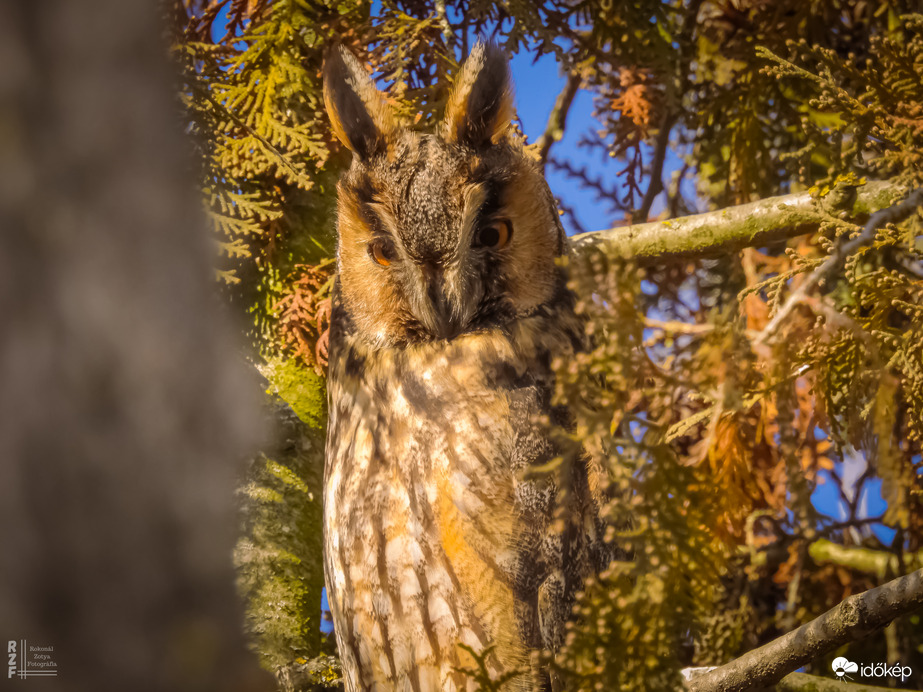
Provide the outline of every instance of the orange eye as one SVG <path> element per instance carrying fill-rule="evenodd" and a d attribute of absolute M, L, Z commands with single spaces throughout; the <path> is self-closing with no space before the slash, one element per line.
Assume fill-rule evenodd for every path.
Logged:
<path fill-rule="evenodd" d="M 395 255 L 393 244 L 387 238 L 376 238 L 369 244 L 368 249 L 370 255 L 375 262 L 382 266 L 389 266 L 394 259 Z"/>
<path fill-rule="evenodd" d="M 510 221 L 506 219 L 498 219 L 480 228 L 475 238 L 475 245 L 479 247 L 484 247 L 492 249 L 501 249 L 507 245 L 512 235 L 512 226 Z"/>

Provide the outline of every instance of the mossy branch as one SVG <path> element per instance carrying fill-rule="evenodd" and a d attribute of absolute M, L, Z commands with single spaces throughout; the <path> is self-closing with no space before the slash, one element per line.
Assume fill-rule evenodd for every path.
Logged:
<path fill-rule="evenodd" d="M 686 688 L 690 692 L 739 692 L 764 689 L 777 683 L 789 673 L 846 643 L 859 640 L 887 625 L 897 617 L 910 613 L 923 606 L 923 569 L 891 581 L 884 585 L 850 597 L 814 620 L 728 663 L 689 681 Z"/>
<path fill-rule="evenodd" d="M 831 211 L 821 198 L 804 192 L 770 198 L 721 210 L 664 221 L 645 223 L 581 234 L 571 238 L 571 251 L 578 253 L 595 248 L 603 248 L 626 257 L 634 257 L 648 261 L 659 260 L 666 257 L 715 255 L 748 247 L 757 246 L 816 231 L 822 222 L 829 220 Z M 906 195 L 905 187 L 887 181 L 867 183 L 858 187 L 850 206 L 842 210 L 854 217 L 867 215 L 892 206 Z"/>
<path fill-rule="evenodd" d="M 810 557 L 818 564 L 831 563 L 861 572 L 876 575 L 882 578 L 899 572 L 899 562 L 896 554 L 889 552 L 859 547 L 847 547 L 837 544 L 825 539 L 819 539 L 811 544 L 808 550 Z M 923 566 L 923 551 L 918 551 L 904 556 L 905 565 L 910 568 L 917 569 Z"/>

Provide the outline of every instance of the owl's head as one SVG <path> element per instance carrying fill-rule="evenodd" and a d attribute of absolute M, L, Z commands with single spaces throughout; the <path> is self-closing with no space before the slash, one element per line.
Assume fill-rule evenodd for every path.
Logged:
<path fill-rule="evenodd" d="M 497 47 L 479 42 L 460 71 L 441 123 L 434 134 L 419 134 L 401 125 L 359 61 L 345 49 L 334 50 L 324 65 L 324 97 L 334 133 L 353 153 L 353 162 L 338 185 L 338 266 L 341 300 L 359 334 L 370 343 L 383 346 L 454 338 L 469 332 L 504 325 L 542 309 L 561 294 L 563 284 L 554 259 L 564 251 L 564 235 L 551 195 L 538 164 L 524 152 L 520 139 L 509 132 L 514 109 L 508 61 Z"/>

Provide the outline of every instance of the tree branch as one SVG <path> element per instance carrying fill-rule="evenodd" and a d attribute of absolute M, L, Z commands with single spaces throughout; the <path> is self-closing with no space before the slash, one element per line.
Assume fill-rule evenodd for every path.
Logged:
<path fill-rule="evenodd" d="M 899 564 L 898 556 L 890 552 L 859 547 L 848 547 L 834 543 L 825 539 L 818 539 L 809 546 L 808 553 L 813 560 L 819 564 L 831 563 L 861 572 L 882 577 L 889 574 L 893 575 L 898 572 Z M 918 568 L 923 564 L 923 550 L 903 555 L 907 567 Z"/>
<path fill-rule="evenodd" d="M 676 120 L 675 115 L 668 112 L 663 117 L 658 135 L 655 142 L 655 148 L 652 160 L 648 187 L 642 200 L 641 206 L 632 215 L 633 221 L 642 221 L 648 218 L 654 201 L 658 194 L 664 190 L 663 179 L 663 170 L 671 132 Z"/>
<path fill-rule="evenodd" d="M 543 167 L 546 163 L 552 145 L 563 137 L 567 116 L 574 98 L 580 86 L 581 76 L 575 71 L 571 71 L 568 75 L 566 83 L 556 100 L 548 119 L 545 131 L 534 144 L 535 149 Z"/>
<path fill-rule="evenodd" d="M 455 41 L 455 34 L 447 15 L 445 0 L 435 0 L 435 6 L 436 14 L 441 27 L 444 40 L 447 48 L 454 49 Z"/>
<path fill-rule="evenodd" d="M 787 674 L 846 643 L 859 640 L 885 626 L 897 617 L 911 612 L 923 606 L 923 570 L 919 570 L 884 585 L 850 597 L 811 622 L 775 640 L 701 676 L 691 679 L 687 686 L 689 692 L 738 692 L 761 689 L 776 684 Z"/>
<path fill-rule="evenodd" d="M 889 688 L 859 684 L 835 678 L 829 678 L 801 673 L 791 673 L 785 677 L 773 688 L 774 692 L 886 692 Z M 686 681 L 697 679 L 718 668 L 714 667 L 701 667 L 699 668 L 686 668 L 682 672 Z"/>
<path fill-rule="evenodd" d="M 893 692 L 888 688 L 852 683 L 846 683 L 842 680 L 835 678 L 828 678 L 800 673 L 791 673 L 781 680 L 775 687 L 775 692 Z"/>
<path fill-rule="evenodd" d="M 571 252 L 581 253 L 597 247 L 629 257 L 641 258 L 649 263 L 671 257 L 716 255 L 746 247 L 756 246 L 816 231 L 822 222 L 830 218 L 819 202 L 807 192 L 766 199 L 721 210 L 664 221 L 638 224 L 576 235 L 570 239 Z M 868 183 L 858 188 L 850 213 L 855 216 L 866 215 L 892 206 L 906 195 L 906 189 L 894 183 L 883 181 Z"/>

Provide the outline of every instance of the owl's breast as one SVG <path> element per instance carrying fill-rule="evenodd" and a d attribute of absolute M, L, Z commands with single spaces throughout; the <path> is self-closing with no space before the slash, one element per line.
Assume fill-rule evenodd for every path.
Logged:
<path fill-rule="evenodd" d="M 356 662 L 355 689 L 393 688 L 421 675 L 420 689 L 466 689 L 467 683 L 456 668 L 475 664 L 458 643 L 479 651 L 495 646 L 488 660 L 493 670 L 529 670 L 529 651 L 536 646 L 534 626 L 522 602 L 523 585 L 540 579 L 535 562 L 542 520 L 541 502 L 523 505 L 523 467 L 551 459 L 554 451 L 537 419 L 549 413 L 550 381 L 547 351 L 499 332 L 469 335 L 453 341 L 396 350 L 369 350 L 348 339 L 332 352 L 328 385 L 330 409 L 325 490 L 325 528 L 328 592 L 347 672 L 350 657 Z M 522 689 L 532 689 L 529 673 L 522 675 Z"/>

